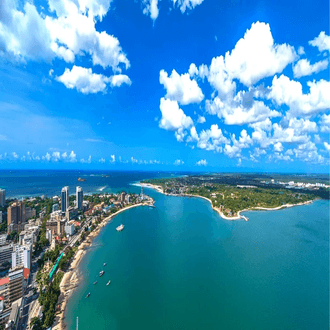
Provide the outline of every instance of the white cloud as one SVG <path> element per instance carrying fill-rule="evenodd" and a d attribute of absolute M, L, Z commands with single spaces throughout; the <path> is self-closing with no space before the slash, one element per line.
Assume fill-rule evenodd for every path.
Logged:
<path fill-rule="evenodd" d="M 211 128 L 206 130 L 202 130 L 199 135 L 198 144 L 197 142 L 197 147 L 202 149 L 216 151 L 218 152 L 222 152 L 222 144 L 229 143 L 229 140 L 223 135 L 222 130 L 217 126 L 219 125 L 211 125 Z"/>
<path fill-rule="evenodd" d="M 16 152 L 12 152 L 12 157 L 16 160 L 19 158 L 18 154 Z"/>
<path fill-rule="evenodd" d="M 191 63 L 188 71 L 189 75 L 192 77 L 196 75 L 198 75 L 198 70 L 195 64 L 193 63 Z"/>
<path fill-rule="evenodd" d="M 237 78 L 242 83 L 247 86 L 251 86 L 263 78 L 282 72 L 285 67 L 290 63 L 294 61 L 297 56 L 292 46 L 285 44 L 279 45 L 275 44 L 271 32 L 269 25 L 261 22 L 252 23 L 251 29 L 247 30 L 243 38 L 238 41 L 231 53 L 227 52 L 225 57 L 221 56 L 213 59 L 210 68 L 210 72 L 208 78 L 210 82 L 218 91 L 226 94 L 234 91 L 235 86 L 231 79 Z"/>
<path fill-rule="evenodd" d="M 289 121 L 288 127 L 292 128 L 298 133 L 296 134 L 310 132 L 308 133 L 314 132 L 314 133 L 318 131 L 318 128 L 316 122 L 310 121 L 311 120 L 307 119 L 306 120 L 302 118 L 301 119 L 293 118 L 292 117 Z"/>
<path fill-rule="evenodd" d="M 330 152 L 330 144 L 326 142 L 324 142 L 324 145 L 327 151 Z"/>
<path fill-rule="evenodd" d="M 224 153 L 231 158 L 236 158 L 241 157 L 241 150 L 238 146 L 226 144 L 224 149 Z"/>
<path fill-rule="evenodd" d="M 204 116 L 200 116 L 199 114 L 197 122 L 201 124 L 205 123 L 206 121 L 205 117 Z"/>
<path fill-rule="evenodd" d="M 247 93 L 241 90 L 231 102 L 222 102 L 219 97 L 215 97 L 215 99 L 211 101 L 209 100 L 206 101 L 206 108 L 207 112 L 211 114 L 216 114 L 220 118 L 224 119 L 225 124 L 230 125 L 238 125 L 249 124 L 258 122 L 263 121 L 270 117 L 277 117 L 282 115 L 278 112 L 267 107 L 262 101 L 255 101 L 252 99 L 250 100 L 250 104 L 244 104 L 245 102 L 244 98 Z"/>
<path fill-rule="evenodd" d="M 278 105 L 287 104 L 290 108 L 290 112 L 294 115 L 301 114 L 310 115 L 330 108 L 330 82 L 322 79 L 318 81 L 309 81 L 307 84 L 311 91 L 307 94 L 303 94 L 302 90 L 302 86 L 300 82 L 292 80 L 282 74 L 278 79 L 276 75 L 273 79 L 272 86 L 268 95 L 268 98 L 275 100 Z"/>
<path fill-rule="evenodd" d="M 177 101 L 182 105 L 186 105 L 192 103 L 199 103 L 203 100 L 204 96 L 196 81 L 190 78 L 190 76 L 188 73 L 180 75 L 174 70 L 172 72 L 170 76 L 163 70 L 161 70 L 159 79 L 160 83 L 164 85 L 167 93 L 166 98 Z"/>
<path fill-rule="evenodd" d="M 305 54 L 304 47 L 300 46 L 298 49 L 298 54 L 301 55 Z"/>
<path fill-rule="evenodd" d="M 313 46 L 318 48 L 320 52 L 326 50 L 330 51 L 330 36 L 326 35 L 324 31 L 323 31 L 321 32 L 320 32 L 319 36 L 315 38 L 311 41 L 309 41 L 309 44 Z"/>
<path fill-rule="evenodd" d="M 174 165 L 179 166 L 179 165 L 183 165 L 184 163 L 185 162 L 179 159 L 177 159 L 176 161 L 175 159 Z"/>
<path fill-rule="evenodd" d="M 88 0 L 49 0 L 48 3 L 51 15 L 39 14 L 35 6 L 29 2 L 25 2 L 22 11 L 18 8 L 18 2 L 9 0 L 3 0 L 0 5 L 1 11 L 0 22 L 0 43 L 3 50 L 2 54 L 8 58 L 14 58 L 25 61 L 26 59 L 51 61 L 55 57 L 61 58 L 67 62 L 74 62 L 76 56 L 90 56 L 92 60 L 93 65 L 99 65 L 104 68 L 111 67 L 114 72 L 121 72 L 123 66 L 127 69 L 130 65 L 128 60 L 119 43 L 117 38 L 104 32 L 100 32 L 96 31 L 95 24 L 104 17 L 109 9 L 110 4 L 110 0 L 98 0 L 94 1 Z"/>
<path fill-rule="evenodd" d="M 283 146 L 281 142 L 278 142 L 274 144 L 274 151 L 278 152 L 282 152 L 283 150 Z"/>
<path fill-rule="evenodd" d="M 173 1 L 173 5 L 175 8 L 176 4 L 180 9 L 180 10 L 183 14 L 187 9 L 193 9 L 198 5 L 199 5 L 204 1 L 202 0 L 171 0 Z"/>
<path fill-rule="evenodd" d="M 107 84 L 110 83 L 112 87 L 119 86 L 124 83 L 129 84 L 131 83 L 129 78 L 125 75 L 117 75 L 109 77 L 99 74 L 93 73 L 91 68 L 85 68 L 77 66 L 73 66 L 71 72 L 67 67 L 64 73 L 56 79 L 64 84 L 67 88 L 71 89 L 76 88 L 80 92 L 84 94 L 96 93 L 101 92 L 105 93 L 107 88 Z"/>
<path fill-rule="evenodd" d="M 144 6 L 143 13 L 148 16 L 150 15 L 150 18 L 154 21 L 156 20 L 159 14 L 158 4 L 158 0 L 143 0 L 142 2 Z"/>
<path fill-rule="evenodd" d="M 52 153 L 52 157 L 53 161 L 58 162 L 61 158 L 60 152 L 56 151 L 58 152 L 54 152 Z"/>
<path fill-rule="evenodd" d="M 326 115 L 327 114 L 323 114 L 321 117 L 321 120 L 319 122 L 321 132 L 323 132 L 330 133 L 330 114 Z"/>
<path fill-rule="evenodd" d="M 207 163 L 206 159 L 203 159 L 199 160 L 197 163 L 196 161 L 196 165 L 201 166 L 207 166 L 208 163 Z"/>
<path fill-rule="evenodd" d="M 303 76 L 307 76 L 313 74 L 313 73 L 317 73 L 321 71 L 326 69 L 328 66 L 328 60 L 323 60 L 311 65 L 308 59 L 300 59 L 293 68 L 294 78 L 299 78 Z"/>
<path fill-rule="evenodd" d="M 134 163 L 138 163 L 138 160 L 136 159 L 132 156 L 131 159 L 131 161 L 134 165 Z"/>
<path fill-rule="evenodd" d="M 76 161 L 77 163 L 76 154 L 73 152 L 75 151 L 71 151 L 71 152 L 68 157 L 69 162 L 75 163 Z"/>
<path fill-rule="evenodd" d="M 110 77 L 111 86 L 114 87 L 119 87 L 123 84 L 131 85 L 131 81 L 129 77 L 126 75 L 119 74 Z"/>
<path fill-rule="evenodd" d="M 80 161 L 82 163 L 86 163 L 90 164 L 91 162 L 91 156 L 90 154 L 88 158 L 86 161 L 83 157 Z"/>
<path fill-rule="evenodd" d="M 51 159 L 51 155 L 47 152 L 45 156 L 42 156 L 42 160 L 45 160 L 49 162 Z"/>
<path fill-rule="evenodd" d="M 105 159 L 104 158 L 100 158 L 99 161 L 101 163 L 105 163 Z"/>
<path fill-rule="evenodd" d="M 311 163 L 320 164 L 324 162 L 324 157 L 318 154 L 317 149 L 317 148 L 313 142 L 309 141 L 308 142 L 298 145 L 298 147 L 293 149 L 296 158 L 300 159 L 303 161 Z"/>
<path fill-rule="evenodd" d="M 114 163 L 115 161 L 115 155 L 112 155 L 110 156 L 111 158 L 110 162 Z"/>
<path fill-rule="evenodd" d="M 186 135 L 185 130 L 192 126 L 193 124 L 191 117 L 185 115 L 182 109 L 179 108 L 177 101 L 172 101 L 168 99 L 161 98 L 160 106 L 161 114 L 162 112 L 162 117 L 159 123 L 159 127 L 160 127 L 166 130 L 175 131 L 175 135 L 178 141 L 182 142 L 185 135 Z"/>

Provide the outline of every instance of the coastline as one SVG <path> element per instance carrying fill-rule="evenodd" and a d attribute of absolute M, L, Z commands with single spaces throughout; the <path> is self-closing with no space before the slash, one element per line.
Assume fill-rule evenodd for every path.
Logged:
<path fill-rule="evenodd" d="M 209 198 L 202 196 L 198 195 L 186 194 L 179 195 L 163 193 L 165 192 L 161 186 L 154 185 L 147 183 L 140 183 L 141 186 L 147 187 L 155 190 L 163 194 L 167 195 L 174 196 L 193 197 L 202 198 L 210 202 L 212 209 L 216 211 L 220 216 L 222 218 L 229 221 L 239 220 L 244 219 L 242 220 L 248 221 L 249 219 L 245 216 L 240 214 L 243 212 L 257 210 L 272 211 L 279 210 L 283 208 L 289 208 L 295 206 L 300 206 L 310 204 L 315 200 L 311 200 L 304 202 L 296 204 L 286 204 L 274 208 L 256 207 L 241 210 L 237 212 L 238 216 L 229 217 L 225 216 L 222 211 L 218 208 L 213 206 L 212 202 Z"/>
<path fill-rule="evenodd" d="M 59 312 L 55 315 L 55 319 L 54 323 L 52 327 L 53 330 L 63 330 L 67 328 L 65 321 L 65 315 L 68 300 L 76 287 L 77 287 L 80 280 L 82 276 L 78 271 L 78 267 L 80 263 L 87 251 L 86 251 L 91 245 L 94 238 L 98 235 L 102 228 L 108 224 L 112 219 L 120 213 L 132 208 L 142 206 L 147 206 L 150 204 L 143 203 L 139 203 L 123 208 L 119 210 L 113 214 L 103 219 L 98 225 L 95 230 L 90 233 L 87 237 L 84 242 L 79 245 L 76 253 L 68 269 L 64 274 L 62 280 L 60 284 L 60 290 L 61 292 L 58 300 Z"/>

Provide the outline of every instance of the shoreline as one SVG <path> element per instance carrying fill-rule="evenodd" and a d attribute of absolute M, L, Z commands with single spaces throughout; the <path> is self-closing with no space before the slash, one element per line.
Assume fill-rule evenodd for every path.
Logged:
<path fill-rule="evenodd" d="M 83 275 L 78 273 L 78 267 L 80 263 L 87 251 L 87 250 L 92 244 L 93 239 L 100 233 L 101 229 L 107 225 L 112 219 L 120 213 L 132 208 L 142 206 L 147 206 L 150 204 L 143 203 L 139 203 L 121 209 L 107 217 L 102 220 L 95 229 L 95 230 L 90 233 L 83 242 L 79 245 L 74 257 L 68 269 L 64 274 L 62 280 L 60 284 L 60 290 L 61 292 L 58 300 L 59 312 L 55 315 L 55 319 L 54 323 L 52 327 L 53 330 L 63 330 L 68 328 L 65 322 L 65 314 L 67 306 L 68 301 L 75 288 L 78 286 L 79 281 Z"/>
<path fill-rule="evenodd" d="M 229 221 L 239 220 L 244 219 L 242 220 L 248 221 L 249 219 L 245 216 L 240 214 L 243 212 L 259 210 L 264 211 L 274 211 L 279 210 L 285 208 L 290 208 L 290 207 L 306 205 L 313 203 L 314 200 L 311 200 L 304 202 L 296 204 L 284 204 L 284 205 L 273 208 L 258 207 L 254 207 L 246 209 L 241 210 L 237 212 L 238 216 L 229 217 L 224 215 L 222 211 L 218 208 L 213 206 L 213 205 L 212 201 L 208 198 L 203 196 L 198 195 L 186 194 L 179 195 L 171 194 L 164 193 L 164 189 L 160 186 L 147 183 L 140 183 L 140 185 L 149 188 L 153 189 L 163 194 L 171 196 L 193 197 L 201 198 L 206 200 L 210 202 L 212 209 L 216 211 L 220 216 L 222 218 Z"/>

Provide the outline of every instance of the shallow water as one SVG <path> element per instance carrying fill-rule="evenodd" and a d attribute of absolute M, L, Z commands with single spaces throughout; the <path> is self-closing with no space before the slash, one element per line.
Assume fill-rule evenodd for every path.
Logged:
<path fill-rule="evenodd" d="M 319 200 L 312 204 L 276 211 L 245 212 L 251 221 L 227 221 L 220 218 L 207 201 L 196 198 L 165 196 L 149 189 L 144 189 L 155 198 L 157 208 L 141 207 L 131 209 L 120 214 L 100 232 L 79 267 L 83 277 L 80 285 L 69 300 L 65 317 L 69 329 L 76 329 L 76 317 L 79 316 L 79 329 L 111 329 L 115 330 L 142 329 L 146 330 L 167 329 L 329 329 L 329 201 Z M 119 233 L 114 229 L 122 222 L 126 228 Z M 105 269 L 105 275 L 99 279 L 98 274 L 101 269 Z M 105 285 L 110 278 L 111 285 Z M 92 295 L 86 299 L 88 291 Z M 97 285 L 91 284 L 98 279 Z"/>

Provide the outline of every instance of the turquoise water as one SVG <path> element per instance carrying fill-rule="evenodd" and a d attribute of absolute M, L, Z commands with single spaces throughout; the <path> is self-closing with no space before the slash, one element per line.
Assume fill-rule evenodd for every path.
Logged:
<path fill-rule="evenodd" d="M 69 329 L 75 329 L 76 317 L 79 316 L 79 330 L 96 329 L 131 330 L 184 329 L 328 329 L 329 325 L 329 201 L 320 200 L 310 205 L 270 212 L 265 211 L 245 213 L 251 221 L 225 221 L 220 218 L 207 201 L 201 199 L 167 196 L 148 190 L 155 199 L 156 208 L 140 207 L 123 212 L 103 229 L 80 264 L 79 269 L 83 275 L 81 283 L 69 300 L 65 317 Z M 115 229 L 121 222 L 126 226 L 119 234 Z M 99 278 L 98 271 L 105 269 L 105 275 Z M 92 296 L 84 298 L 89 291 Z M 105 285 L 110 278 L 111 285 Z M 91 284 L 98 279 L 97 285 Z"/>

